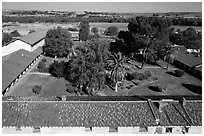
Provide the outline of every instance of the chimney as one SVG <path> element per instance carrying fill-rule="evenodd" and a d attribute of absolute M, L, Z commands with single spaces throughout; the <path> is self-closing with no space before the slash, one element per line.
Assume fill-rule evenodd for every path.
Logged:
<path fill-rule="evenodd" d="M 62 95 L 61 99 L 62 97 L 62 101 L 66 101 L 66 95 Z"/>
<path fill-rule="evenodd" d="M 159 112 L 163 112 L 163 107 L 169 104 L 164 101 L 160 101 L 159 104 Z"/>
<path fill-rule="evenodd" d="M 184 97 L 182 100 L 182 105 L 185 106 L 186 104 L 186 99 Z"/>

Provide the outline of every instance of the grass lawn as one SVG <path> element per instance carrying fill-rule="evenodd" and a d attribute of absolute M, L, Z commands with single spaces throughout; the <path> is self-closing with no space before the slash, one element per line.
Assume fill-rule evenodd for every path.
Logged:
<path fill-rule="evenodd" d="M 158 80 L 153 80 L 150 78 L 149 80 L 145 80 L 140 83 L 137 85 L 130 81 L 124 80 L 122 84 L 124 85 L 123 87 L 119 87 L 117 92 L 114 91 L 114 88 L 110 88 L 109 86 L 105 86 L 105 88 L 101 90 L 100 94 L 104 96 L 132 96 L 137 95 L 141 96 L 150 95 L 196 95 L 201 94 L 202 90 L 202 81 L 186 73 L 181 77 L 176 77 L 170 73 L 175 72 L 172 70 L 176 69 L 178 69 L 171 65 L 169 66 L 170 70 L 166 70 L 157 66 L 154 66 L 149 64 L 145 64 L 144 68 L 142 70 L 143 71 L 147 70 L 152 72 L 152 77 L 156 77 L 157 79 Z M 19 83 L 11 93 L 11 95 L 18 96 L 32 96 L 37 95 L 32 92 L 32 88 L 36 85 L 41 85 L 42 89 L 40 95 L 47 96 L 58 96 L 65 95 L 65 94 L 69 95 L 70 94 L 64 90 L 66 90 L 66 86 L 65 86 L 67 82 L 66 80 L 62 78 L 58 79 L 54 77 L 46 75 L 30 74 L 29 74 L 20 82 Z M 154 89 L 157 85 L 163 85 L 168 89 L 164 91 L 163 92 L 159 92 Z M 47 59 L 46 64 L 49 65 L 52 61 L 55 58 L 43 57 Z M 165 62 L 160 62 L 161 67 L 163 67 L 167 66 Z M 140 71 L 141 71 L 141 69 L 139 69 L 135 67 L 134 69 Z M 139 63 L 135 62 L 134 63 L 135 65 L 139 65 Z M 127 88 L 129 85 L 129 89 Z"/>
<path fill-rule="evenodd" d="M 146 70 L 148 70 L 155 74 L 152 74 L 158 78 L 158 81 L 142 86 L 131 89 L 128 93 L 129 96 L 136 95 L 158 95 L 196 95 L 200 93 L 201 93 L 202 89 L 201 90 L 202 82 L 202 81 L 186 73 L 181 77 L 176 77 L 170 74 L 166 73 L 166 71 L 169 71 L 174 72 L 171 70 L 167 70 L 160 68 L 146 68 Z M 167 90 L 163 92 L 159 92 L 152 89 L 155 85 L 156 87 L 158 85 L 162 85 L 166 86 Z"/>
<path fill-rule="evenodd" d="M 66 90 L 66 82 L 63 78 L 59 79 L 55 78 L 51 76 L 40 75 L 30 74 L 29 74 L 17 85 L 11 94 L 11 95 L 16 96 L 32 96 L 37 95 L 32 92 L 33 85 L 41 85 L 42 87 L 40 95 L 45 96 L 60 96 L 68 93 L 64 90 Z"/>

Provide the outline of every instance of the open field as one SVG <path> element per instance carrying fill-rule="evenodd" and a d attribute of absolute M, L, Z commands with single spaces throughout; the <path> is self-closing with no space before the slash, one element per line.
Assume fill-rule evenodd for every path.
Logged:
<path fill-rule="evenodd" d="M 26 35 L 29 31 L 30 30 L 34 29 L 35 30 L 39 30 L 43 29 L 44 30 L 48 30 L 58 26 L 61 26 L 63 28 L 67 28 L 71 27 L 79 29 L 78 28 L 79 22 L 76 22 L 72 23 L 61 24 L 53 23 L 23 23 L 19 24 L 16 26 L 11 26 L 3 27 L 3 32 L 11 32 L 15 30 L 18 30 L 21 35 Z M 128 27 L 128 23 L 90 23 L 90 28 L 96 27 L 98 28 L 100 32 L 102 32 L 109 27 L 114 25 L 114 26 L 118 27 L 119 31 L 122 30 L 128 30 L 127 25 Z M 175 30 L 180 29 L 182 31 L 188 28 L 190 26 L 172 26 L 175 27 Z M 196 30 L 202 30 L 202 27 L 192 27 Z"/>

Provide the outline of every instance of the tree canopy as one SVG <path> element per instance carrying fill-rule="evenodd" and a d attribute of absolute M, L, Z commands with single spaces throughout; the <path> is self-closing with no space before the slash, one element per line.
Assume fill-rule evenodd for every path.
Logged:
<path fill-rule="evenodd" d="M 58 57 L 67 57 L 67 56 L 70 52 L 72 48 L 73 44 L 73 42 L 72 42 L 70 33 L 66 30 L 58 27 L 57 29 L 52 29 L 48 31 L 45 37 L 45 46 L 43 46 L 43 50 L 47 56 L 53 57 L 57 56 Z"/>
<path fill-rule="evenodd" d="M 17 37 L 21 36 L 17 30 L 12 31 L 10 34 L 12 37 Z"/>
<path fill-rule="evenodd" d="M 147 61 L 147 57 L 150 56 L 154 55 L 157 52 L 151 47 L 154 47 L 149 45 L 156 45 L 153 43 L 157 40 L 164 40 L 168 41 L 169 39 L 169 29 L 172 23 L 171 24 L 171 20 L 165 18 L 151 17 L 145 17 L 139 16 L 141 17 L 137 17 L 134 19 L 132 19 L 128 25 L 128 29 L 133 35 L 141 37 L 145 36 L 146 46 L 143 52 L 143 56 L 144 60 L 141 62 L 143 62 L 142 65 L 143 68 L 144 61 Z M 141 43 L 141 40 L 140 41 Z"/>
<path fill-rule="evenodd" d="M 89 22 L 85 21 L 82 21 L 79 26 L 79 40 L 85 41 L 88 40 L 89 36 L 89 31 L 90 25 L 89 27 Z"/>
<path fill-rule="evenodd" d="M 105 68 L 105 62 L 107 58 L 109 53 L 108 48 L 108 44 L 106 41 L 102 41 L 98 39 L 97 39 L 90 41 L 86 42 L 83 46 L 79 46 L 75 51 L 76 51 L 76 56 L 69 61 L 66 65 L 66 79 L 73 85 L 80 89 L 84 92 L 88 94 L 91 94 L 93 90 L 94 91 L 100 90 L 100 89 L 104 87 L 105 80 L 105 76 L 104 72 Z"/>
<path fill-rule="evenodd" d="M 108 28 L 104 33 L 109 36 L 114 36 L 118 34 L 118 28 L 115 26 L 112 26 L 108 27 Z"/>
<path fill-rule="evenodd" d="M 172 33 L 169 37 L 170 41 L 174 44 L 183 45 L 187 48 L 194 49 L 198 49 L 202 48 L 202 37 L 200 33 L 199 32 L 197 33 L 194 28 L 190 27 L 188 28 L 187 29 L 183 31 L 179 31 L 176 33 Z"/>
<path fill-rule="evenodd" d="M 9 33 L 3 33 L 2 36 L 2 47 L 7 43 L 11 41 L 12 39 L 12 35 L 11 37 Z"/>

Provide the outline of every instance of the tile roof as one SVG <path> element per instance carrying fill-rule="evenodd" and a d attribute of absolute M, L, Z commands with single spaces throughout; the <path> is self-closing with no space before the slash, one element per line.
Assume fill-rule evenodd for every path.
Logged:
<path fill-rule="evenodd" d="M 190 101 L 192 102 L 187 101 L 185 106 L 183 106 L 178 102 L 167 102 L 167 105 L 162 108 L 162 111 L 164 112 L 159 112 L 158 106 L 157 108 L 154 104 L 154 106 L 156 110 L 154 111 L 158 114 L 159 114 L 160 121 L 160 125 L 163 126 L 202 126 L 202 101 L 201 100 L 197 101 Z M 192 110 L 194 110 L 198 111 L 198 113 L 197 115 L 194 111 L 194 114 L 191 114 Z M 198 107 L 193 107 L 193 105 L 195 105 Z"/>
<path fill-rule="evenodd" d="M 118 127 L 123 127 L 146 126 L 157 126 L 156 122 L 151 107 L 160 119 L 160 126 L 202 126 L 202 101 L 200 100 L 193 101 L 189 100 L 187 101 L 185 106 L 183 106 L 178 102 L 175 101 L 171 102 L 167 102 L 166 101 L 167 105 L 163 107 L 163 112 L 159 112 L 158 106 L 157 108 L 154 101 L 150 107 L 147 101 L 59 101 L 52 97 L 53 101 L 24 101 L 27 99 L 20 99 L 23 101 L 14 101 L 7 99 L 3 99 L 2 104 L 2 126 L 31 126 L 62 127 L 111 127 L 109 126 Z"/>
<path fill-rule="evenodd" d="M 201 101 L 199 102 L 187 102 L 185 106 L 184 107 L 184 108 L 189 116 L 191 120 L 193 125 L 197 126 L 201 126 L 202 124 L 202 103 Z"/>
<path fill-rule="evenodd" d="M 183 48 L 179 47 L 180 50 L 179 50 L 177 54 L 177 58 L 176 59 L 186 65 L 190 67 L 192 67 L 196 66 L 200 64 L 202 64 L 202 57 L 195 57 L 195 55 L 191 54 L 186 54 L 186 49 L 184 46 Z"/>
<path fill-rule="evenodd" d="M 148 106 L 147 102 L 55 102 L 22 102 L 16 102 L 2 101 L 2 126 L 34 126 L 63 127 L 70 127 L 68 126 L 76 127 L 80 127 L 78 126 L 85 127 L 106 127 L 115 126 L 119 127 L 119 126 L 123 127 L 144 126 L 155 126 L 156 124 L 154 119 Z"/>
<path fill-rule="evenodd" d="M 2 91 L 4 91 L 9 84 L 26 68 L 37 56 L 41 54 L 41 52 L 40 51 L 33 53 L 35 52 L 30 52 L 23 49 L 21 49 L 8 55 L 2 58 Z M 39 50 L 38 48 L 37 50 Z"/>
<path fill-rule="evenodd" d="M 46 36 L 47 31 L 45 30 L 39 30 L 41 31 L 37 31 L 26 35 L 18 38 L 16 38 L 27 43 L 31 45 L 32 46 L 33 46 L 42 39 Z"/>

